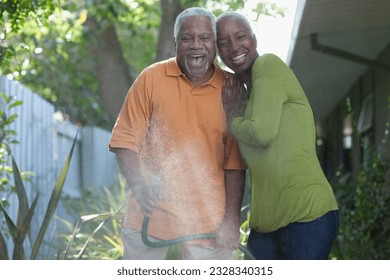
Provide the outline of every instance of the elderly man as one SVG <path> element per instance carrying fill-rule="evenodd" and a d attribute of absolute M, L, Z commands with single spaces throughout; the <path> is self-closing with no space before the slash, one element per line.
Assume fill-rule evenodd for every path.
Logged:
<path fill-rule="evenodd" d="M 150 217 L 149 237 L 159 240 L 167 240 L 183 236 L 204 233 L 215 233 L 216 238 L 209 240 L 196 240 L 184 243 L 181 247 L 182 259 L 227 259 L 238 245 L 239 239 L 239 218 L 244 182 L 244 165 L 235 142 L 230 136 L 223 107 L 221 93 L 225 73 L 214 63 L 216 52 L 216 19 L 212 13 L 202 8 L 191 8 L 184 11 L 177 17 L 174 28 L 174 36 L 176 47 L 176 57 L 152 65 L 144 69 L 131 87 L 113 129 L 109 146 L 111 151 L 115 152 L 122 172 L 130 188 L 126 213 L 123 221 L 122 236 L 124 244 L 124 259 L 162 259 L 166 256 L 167 248 L 149 248 L 142 242 L 140 233 L 144 217 Z"/>

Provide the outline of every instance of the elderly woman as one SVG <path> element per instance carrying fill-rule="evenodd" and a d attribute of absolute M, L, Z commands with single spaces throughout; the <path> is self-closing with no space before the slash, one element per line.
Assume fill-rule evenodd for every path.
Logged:
<path fill-rule="evenodd" d="M 257 40 L 247 19 L 237 12 L 225 12 L 217 18 L 217 45 L 220 58 L 234 72 L 240 83 L 227 83 L 223 94 L 224 104 L 231 132 L 235 136 L 242 154 L 248 166 L 252 191 L 251 196 L 250 226 L 251 232 L 248 241 L 248 247 L 257 259 L 327 259 L 332 245 L 337 235 L 338 225 L 338 206 L 332 188 L 325 177 L 318 160 L 315 147 L 315 125 L 312 111 L 304 92 L 291 69 L 280 59 L 272 54 L 259 55 L 257 51 Z M 243 95 L 236 92 L 245 89 L 250 94 L 246 106 L 239 100 Z"/>

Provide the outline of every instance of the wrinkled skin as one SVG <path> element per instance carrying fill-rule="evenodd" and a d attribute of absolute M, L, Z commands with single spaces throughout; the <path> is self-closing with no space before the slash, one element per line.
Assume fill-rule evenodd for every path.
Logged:
<path fill-rule="evenodd" d="M 177 37 L 176 48 L 176 55 L 178 64 L 181 70 L 192 83 L 194 87 L 208 81 L 214 73 L 213 64 L 216 54 L 215 36 L 212 30 L 210 18 L 202 16 L 189 16 L 181 26 Z"/>

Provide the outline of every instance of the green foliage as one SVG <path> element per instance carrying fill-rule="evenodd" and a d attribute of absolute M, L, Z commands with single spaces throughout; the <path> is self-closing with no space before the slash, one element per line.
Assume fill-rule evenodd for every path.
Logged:
<path fill-rule="evenodd" d="M 335 187 L 335 193 L 339 203 L 340 219 L 340 224 L 339 235 L 332 250 L 331 257 L 339 259 L 388 259 L 390 255 L 390 216 L 390 182 L 385 180 L 385 176 L 386 172 L 390 172 L 390 160 L 382 156 L 374 151 L 371 160 L 367 164 L 362 167 L 356 180 Z"/>
<path fill-rule="evenodd" d="M 9 111 L 16 106 L 20 106 L 23 102 L 19 100 L 15 100 L 12 96 L 8 96 L 4 93 L 0 93 L 0 149 L 10 155 L 10 145 L 13 144 L 18 143 L 15 138 L 16 134 L 14 130 L 9 129 L 9 126 L 14 122 L 17 117 L 16 114 L 9 115 Z"/>
<path fill-rule="evenodd" d="M 260 15 L 270 16 L 274 17 L 281 16 L 279 17 L 284 17 L 286 12 L 286 8 L 282 7 L 279 7 L 277 4 L 269 2 L 262 1 L 257 4 L 257 5 L 253 10 L 253 12 L 257 14 L 257 19 L 258 19 Z"/>
<path fill-rule="evenodd" d="M 27 236 L 30 242 L 32 249 L 29 259 L 33 260 L 37 258 L 41 246 L 46 232 L 52 219 L 62 192 L 66 177 L 70 164 L 77 138 L 77 134 L 72 145 L 70 152 L 53 189 L 45 214 L 44 218 L 40 226 L 38 234 L 34 242 L 30 234 L 32 220 L 39 196 L 39 194 L 36 195 L 30 207 L 29 204 L 28 199 L 22 179 L 17 165 L 14 159 L 12 157 L 13 168 L 15 183 L 19 205 L 17 222 L 15 224 L 12 220 L 3 204 L 0 202 L 0 209 L 3 215 L 9 231 L 7 233 L 11 235 L 13 243 L 13 251 L 12 256 L 8 255 L 8 249 L 5 240 L 5 234 L 1 228 L 0 231 L 0 259 L 5 260 L 11 259 L 18 260 L 29 258 L 27 257 L 24 247 L 24 243 Z"/>
<path fill-rule="evenodd" d="M 41 20 L 47 17 L 54 8 L 54 1 L 48 0 L 16 0 L 18 1 L 10 0 L 5 0 L 0 2 L 0 21 L 1 25 L 8 23 L 11 29 L 16 31 L 20 29 L 23 25 L 26 19 L 29 15 L 33 15 L 36 20 Z"/>
<path fill-rule="evenodd" d="M 88 53 L 83 44 L 83 21 L 86 17 L 82 11 L 71 12 L 57 8 L 52 13 L 47 19 L 45 25 L 30 18 L 25 23 L 22 30 L 8 34 L 7 41 L 14 46 L 14 55 L 10 61 L 10 66 L 2 69 L 2 73 L 12 73 L 14 79 L 21 80 L 24 84 L 50 102 L 56 105 L 57 109 L 73 116 L 81 122 L 84 118 L 96 119 L 99 115 L 93 108 L 99 108 L 99 100 L 95 95 L 91 95 L 97 88 L 96 80 L 93 74 L 93 60 L 83 60 Z M 58 89 L 64 94 L 58 96 Z"/>
<path fill-rule="evenodd" d="M 86 23 L 87 17 L 94 17 L 99 24 L 98 31 L 103 32 L 107 26 L 114 25 L 122 46 L 123 56 L 130 64 L 129 72 L 135 75 L 146 65 L 151 63 L 155 57 L 160 18 L 160 10 L 157 0 L 149 1 L 138 1 L 131 4 L 126 1 L 109 0 L 79 1 L 71 1 L 67 0 L 61 2 L 62 8 L 56 7 L 46 21 L 48 25 L 44 25 L 32 19 L 27 18 L 22 30 L 8 34 L 8 42 L 14 46 L 14 51 L 11 59 L 7 66 L 2 68 L 0 72 L 13 74 L 14 79 L 21 81 L 32 90 L 53 104 L 74 122 L 111 129 L 112 125 L 98 91 L 98 82 L 94 67 L 96 59 L 89 50 L 90 46 L 95 44 L 91 31 Z"/>
<path fill-rule="evenodd" d="M 256 6 L 252 7 L 251 12 L 256 16 L 256 20 L 258 20 L 260 15 L 275 17 L 279 16 L 284 18 L 286 11 L 286 7 L 280 7 L 276 4 L 271 1 L 259 1 Z M 215 1 L 207 3 L 207 7 L 212 9 L 217 16 L 223 12 L 229 10 L 241 10 L 246 7 L 247 1 L 241 0 L 236 0 L 232 1 Z"/>
<path fill-rule="evenodd" d="M 1 38 L 0 40 L 0 67 L 4 67 L 9 68 L 10 66 L 10 62 L 11 58 L 15 55 L 15 50 L 13 46 L 8 46 L 5 44 L 1 42 Z"/>
<path fill-rule="evenodd" d="M 123 246 L 120 237 L 120 233 L 123 204 L 126 200 L 126 185 L 122 179 L 120 185 L 111 187 L 110 189 L 106 188 L 101 192 L 96 192 L 96 190 L 85 190 L 80 200 L 66 200 L 65 203 L 70 214 L 77 217 L 78 222 L 74 225 L 65 219 L 60 219 L 67 229 L 67 233 L 62 238 L 68 243 L 67 247 L 61 251 L 58 257 L 60 259 L 83 259 L 96 260 L 119 259 L 123 253 Z"/>
<path fill-rule="evenodd" d="M 8 35 L 20 31 L 23 27 L 26 21 L 30 18 L 35 21 L 40 23 L 41 25 L 45 24 L 45 21 L 54 9 L 56 0 L 20 0 L 16 1 L 12 0 L 5 0 L 0 2 L 0 68 L 6 66 L 10 66 L 10 59 L 15 53 L 14 46 L 7 41 Z"/>
<path fill-rule="evenodd" d="M 67 260 L 72 250 L 76 252 L 72 257 L 77 260 L 82 259 L 98 260 L 109 259 L 119 259 L 123 253 L 123 246 L 119 236 L 120 232 L 120 218 L 124 215 L 121 213 L 122 207 L 113 212 L 83 216 L 80 219 L 77 223 L 69 240 L 69 243 L 62 258 Z M 89 234 L 81 233 L 80 232 L 84 224 L 86 224 L 88 228 L 97 223 L 97 225 Z M 101 238 L 95 238 L 98 233 L 101 233 Z"/>
<path fill-rule="evenodd" d="M 8 205 L 7 197 L 15 190 L 15 186 L 11 183 L 12 171 L 12 167 L 9 166 L 9 157 L 11 153 L 10 148 L 12 144 L 17 144 L 18 142 L 16 139 L 16 133 L 14 130 L 10 129 L 10 125 L 14 122 L 17 117 L 17 114 L 10 114 L 10 110 L 13 108 L 21 105 L 22 101 L 13 99 L 14 98 L 3 93 L 0 93 L 0 177 L 1 175 L 0 184 L 0 194 L 6 195 L 0 199 L 5 207 Z M 26 174 L 28 173 L 22 172 L 22 177 L 27 180 Z"/>

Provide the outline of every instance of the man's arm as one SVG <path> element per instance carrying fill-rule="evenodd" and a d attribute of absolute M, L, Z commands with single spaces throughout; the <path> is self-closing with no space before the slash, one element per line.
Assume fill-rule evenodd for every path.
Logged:
<path fill-rule="evenodd" d="M 152 213 L 156 206 L 156 196 L 152 192 L 146 185 L 143 177 L 141 171 L 141 166 L 139 156 L 135 151 L 129 149 L 119 148 L 115 148 L 111 150 L 116 154 L 116 158 L 121 172 L 135 197 L 140 207 L 141 211 L 144 215 L 149 217 Z"/>
<path fill-rule="evenodd" d="M 239 244 L 240 234 L 240 217 L 242 201 L 244 193 L 245 185 L 245 170 L 225 170 L 225 186 L 226 198 L 225 215 L 223 220 L 220 226 L 217 231 L 217 236 L 216 241 L 218 246 L 225 247 L 233 249 L 237 249 Z"/>

